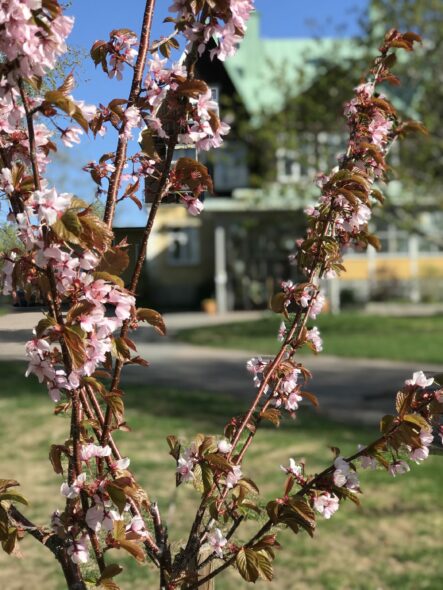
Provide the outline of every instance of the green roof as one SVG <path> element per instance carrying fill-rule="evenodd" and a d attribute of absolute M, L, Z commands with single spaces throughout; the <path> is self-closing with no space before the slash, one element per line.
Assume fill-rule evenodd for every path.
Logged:
<path fill-rule="evenodd" d="M 283 107 L 283 97 L 277 81 L 283 77 L 294 82 L 294 94 L 298 94 L 309 87 L 314 79 L 319 75 L 319 60 L 332 55 L 337 61 L 349 56 L 356 51 L 351 39 L 319 38 L 266 39 L 260 37 L 260 13 L 253 13 L 249 22 L 246 35 L 235 56 L 226 60 L 225 67 L 235 87 L 251 116 L 258 116 L 262 111 L 275 112 Z"/>
<path fill-rule="evenodd" d="M 356 56 L 357 51 L 363 57 L 365 50 L 363 45 L 360 49 L 353 38 L 262 38 L 260 34 L 260 14 L 256 12 L 251 15 L 245 38 L 234 56 L 226 60 L 225 67 L 250 116 L 258 122 L 263 112 L 272 113 L 282 109 L 285 97 L 277 81 L 284 79 L 293 83 L 292 92 L 296 95 L 308 89 L 317 76 L 325 72 L 325 61 L 339 63 L 344 59 Z M 407 112 L 409 116 L 414 117 L 414 101 L 416 89 L 401 87 L 397 89 L 386 89 L 395 107 Z M 398 58 L 403 61 L 409 57 L 399 53 Z M 368 65 L 373 55 L 368 57 Z M 380 31 L 381 38 L 385 31 Z"/>

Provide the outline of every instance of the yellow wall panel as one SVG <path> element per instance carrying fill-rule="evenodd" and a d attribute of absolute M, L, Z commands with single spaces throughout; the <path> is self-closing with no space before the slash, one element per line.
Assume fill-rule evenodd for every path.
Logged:
<path fill-rule="evenodd" d="M 436 257 L 420 257 L 418 265 L 418 270 L 420 278 L 438 278 L 443 276 L 443 256 Z"/>
<path fill-rule="evenodd" d="M 346 272 L 341 275 L 340 279 L 344 281 L 349 280 L 368 280 L 368 262 L 366 258 L 360 259 L 345 259 L 344 264 L 346 268 Z"/>
<path fill-rule="evenodd" d="M 404 257 L 398 257 L 387 259 L 386 258 L 380 259 L 376 259 L 376 279 L 380 280 L 393 279 L 411 279 L 411 266 L 410 259 L 406 256 Z"/>

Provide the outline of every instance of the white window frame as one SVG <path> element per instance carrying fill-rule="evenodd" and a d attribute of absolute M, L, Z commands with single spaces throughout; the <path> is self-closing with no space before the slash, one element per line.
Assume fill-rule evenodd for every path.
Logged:
<path fill-rule="evenodd" d="M 180 227 L 172 227 L 168 229 L 168 240 L 167 261 L 169 266 L 196 266 L 200 264 L 201 260 L 200 230 L 198 227 L 190 226 L 184 226 Z M 185 246 L 189 243 L 189 248 L 183 248 L 180 257 L 174 257 L 174 246 L 177 241 L 182 245 Z"/>
<path fill-rule="evenodd" d="M 277 159 L 277 181 L 280 183 L 285 184 L 293 182 L 299 182 L 301 178 L 301 167 L 297 160 L 297 151 L 284 148 L 278 148 L 276 153 Z M 286 160 L 292 160 L 290 167 L 291 171 L 288 175 L 286 168 Z"/>

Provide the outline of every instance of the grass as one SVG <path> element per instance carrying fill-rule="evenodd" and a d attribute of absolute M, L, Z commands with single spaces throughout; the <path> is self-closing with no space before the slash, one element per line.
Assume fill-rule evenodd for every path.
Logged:
<path fill-rule="evenodd" d="M 284 530 L 280 537 L 284 549 L 277 555 L 275 580 L 272 587 L 282 590 L 354 590 L 397 589 L 401 590 L 440 589 L 443 576 L 441 554 L 443 549 L 441 495 L 443 476 L 441 457 L 433 457 L 410 473 L 394 480 L 383 472 L 364 473 L 362 477 L 364 492 L 361 509 L 347 502 L 329 522 L 320 520 L 315 540 L 303 534 L 296 536 Z M 198 502 L 197 494 L 190 485 L 174 489 L 174 463 L 167 454 L 166 435 L 174 433 L 188 440 L 197 432 L 220 433 L 229 417 L 243 411 L 244 403 L 234 398 L 197 391 L 181 392 L 170 389 L 152 390 L 146 385 L 128 387 L 126 400 L 128 421 L 133 433 L 118 433 L 119 443 L 132 460 L 132 466 L 142 484 L 159 503 L 161 511 L 169 523 L 173 545 L 177 547 L 184 536 Z M 59 490 L 61 478 L 53 473 L 47 457 L 49 444 L 63 442 L 68 436 L 67 418 L 51 416 L 51 403 L 36 381 L 23 379 L 23 365 L 19 363 L 1 363 L 0 370 L 3 385 L 0 395 L 0 477 L 16 478 L 22 483 L 21 490 L 32 502 L 25 514 L 39 523 L 47 523 L 50 512 L 63 505 Z M 278 466 L 290 457 L 305 458 L 310 472 L 316 472 L 329 463 L 332 456 L 327 446 L 338 445 L 344 453 L 353 451 L 358 443 L 368 442 L 378 434 L 375 429 L 339 425 L 309 410 L 303 410 L 296 421 L 288 421 L 277 430 L 270 426 L 260 432 L 244 466 L 245 473 L 253 475 L 265 498 L 272 499 L 281 493 L 284 477 Z M 25 557 L 21 561 L 0 553 L 0 589 L 11 590 L 39 589 L 64 590 L 64 585 L 55 562 L 47 551 L 32 539 L 25 537 L 22 550 Z M 140 566 L 116 551 L 112 558 L 125 566 L 125 570 L 118 580 L 123 589 L 139 590 L 158 587 L 154 571 L 148 565 Z M 244 590 L 248 587 L 233 569 L 217 579 L 216 590 Z M 258 587 L 264 590 L 268 585 L 259 582 Z"/>
<path fill-rule="evenodd" d="M 421 317 L 382 317 L 345 312 L 337 316 L 321 315 L 314 323 L 311 319 L 309 326 L 318 325 L 324 341 L 324 353 L 333 355 L 358 358 L 380 358 L 388 360 L 441 363 L 443 359 L 443 316 Z M 221 325 L 210 327 L 183 330 L 177 333 L 177 339 L 191 344 L 245 350 L 263 354 L 271 354 L 277 352 L 279 345 L 276 336 L 280 320 L 277 316 L 267 316 L 259 320 Z"/>

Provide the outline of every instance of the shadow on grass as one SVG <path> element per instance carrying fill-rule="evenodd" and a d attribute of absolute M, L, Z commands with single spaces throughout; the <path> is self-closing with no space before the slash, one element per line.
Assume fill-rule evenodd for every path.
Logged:
<path fill-rule="evenodd" d="M 20 330 L 0 330 L 0 343 L 16 343 L 24 345 L 32 336 L 29 329 L 22 329 Z"/>
<path fill-rule="evenodd" d="M 145 384 L 137 385 L 132 384 L 125 387 L 125 405 L 128 411 L 135 412 L 136 422 L 143 419 L 143 415 L 155 418 L 171 418 L 178 419 L 197 431 L 199 429 L 222 433 L 224 427 L 232 417 L 239 416 L 245 413 L 248 407 L 248 400 L 230 395 L 200 391 L 150 386 L 148 380 Z M 46 388 L 38 382 L 34 375 L 25 379 L 26 362 L 0 362 L 0 378 L 2 385 L 0 389 L 0 398 L 15 399 L 17 405 L 46 403 L 47 399 Z M 343 441 L 355 437 L 355 427 L 339 423 L 326 418 L 317 411 L 305 406 L 300 409 L 297 420 L 284 420 L 278 431 L 289 434 L 296 431 L 300 434 L 319 433 L 329 436 L 339 435 Z M 358 428 L 362 435 L 374 434 L 375 429 Z M 262 430 L 275 430 L 273 424 L 263 423 Z M 130 420 L 134 423 L 134 415 Z"/>

